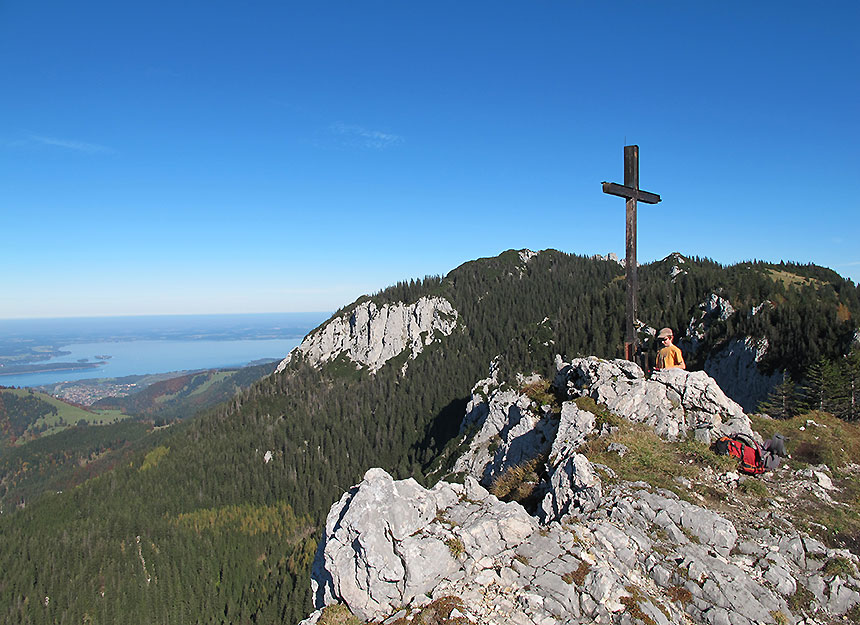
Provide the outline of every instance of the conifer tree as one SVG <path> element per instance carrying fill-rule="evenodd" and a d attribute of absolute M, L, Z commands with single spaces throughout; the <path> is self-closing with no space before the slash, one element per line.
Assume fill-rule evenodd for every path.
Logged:
<path fill-rule="evenodd" d="M 758 407 L 759 412 L 765 413 L 774 418 L 781 419 L 789 419 L 797 414 L 799 399 L 798 387 L 786 369 L 783 373 L 783 381 L 774 388 L 765 400 L 760 403 Z"/>
<path fill-rule="evenodd" d="M 860 419 L 860 347 L 855 345 L 849 354 L 841 363 L 842 376 L 840 388 L 841 388 L 838 411 L 840 417 L 849 421 L 855 421 Z"/>
<path fill-rule="evenodd" d="M 837 414 L 841 397 L 840 388 L 842 384 L 842 377 L 839 365 L 824 357 L 822 357 L 808 368 L 805 382 L 802 387 L 803 404 L 807 409 Z"/>

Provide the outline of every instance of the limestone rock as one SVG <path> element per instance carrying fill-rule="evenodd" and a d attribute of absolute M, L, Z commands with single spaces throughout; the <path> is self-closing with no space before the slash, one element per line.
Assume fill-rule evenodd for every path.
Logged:
<path fill-rule="evenodd" d="M 653 427 L 659 436 L 672 441 L 685 437 L 690 430 L 699 430 L 717 435 L 741 433 L 752 435 L 749 420 L 740 406 L 725 395 L 714 380 L 703 372 L 689 372 L 679 369 L 672 369 L 655 372 L 650 379 L 645 379 L 643 371 L 634 363 L 623 360 L 608 361 L 594 357 L 573 359 L 570 364 L 556 361 L 558 371 L 554 383 L 559 388 L 566 389 L 571 397 L 589 396 L 596 402 L 605 404 L 610 411 L 631 421 L 644 423 Z"/>
<path fill-rule="evenodd" d="M 391 614 L 402 606 L 422 602 L 444 582 L 463 579 L 466 573 L 490 568 L 494 557 L 518 544 L 535 530 L 536 523 L 519 505 L 501 503 L 473 480 L 465 486 L 442 483 L 432 490 L 424 489 L 413 480 L 395 481 L 381 469 L 371 469 L 366 473 L 363 481 L 343 496 L 332 508 L 327 518 L 325 534 L 319 546 L 312 573 L 312 588 L 315 606 L 319 608 L 336 601 L 346 604 L 354 614 L 365 620 L 377 619 Z"/>
<path fill-rule="evenodd" d="M 473 393 L 463 424 L 464 428 L 477 428 L 468 449 L 455 463 L 453 472 L 462 472 L 472 476 L 489 486 L 494 478 L 510 468 L 534 459 L 547 450 L 554 435 L 555 425 L 549 415 L 538 415 L 531 399 L 512 390 L 494 390 L 486 400 L 480 393 Z"/>
<path fill-rule="evenodd" d="M 781 512 L 777 496 L 767 509 L 738 510 L 730 501 L 717 512 L 643 482 L 622 482 L 605 466 L 606 485 L 582 451 L 587 440 L 612 430 L 574 400 L 563 402 L 558 415 L 499 382 L 496 367 L 488 377 L 475 385 L 461 434 L 472 441 L 454 468 L 467 474 L 463 485 L 440 482 L 430 490 L 411 480 L 395 481 L 381 469 L 373 469 L 331 509 L 313 567 L 312 588 L 316 610 L 304 624 L 315 624 L 324 605 L 344 602 L 360 619 L 383 622 L 416 617 L 422 605 L 452 595 L 463 601 L 456 614 L 471 623 L 528 625 L 654 622 L 661 625 L 790 623 L 833 624 L 860 604 L 860 558 L 846 550 L 834 550 L 797 530 Z M 588 396 L 626 419 L 649 424 L 665 438 L 680 438 L 702 429 L 718 433 L 751 432 L 747 416 L 705 372 L 660 371 L 647 380 L 635 364 L 584 357 L 565 364 L 559 356 L 555 384 L 574 398 Z M 547 458 L 535 518 L 517 503 L 502 503 L 483 487 L 511 466 L 536 458 Z M 831 480 L 822 466 L 783 472 L 777 477 L 783 496 L 810 492 L 827 504 Z M 710 478 L 710 488 L 722 487 L 722 477 L 705 468 L 698 478 L 680 480 L 692 499 L 707 501 L 696 489 Z M 801 590 L 804 597 L 803 615 L 793 614 Z M 824 564 L 839 560 L 839 575 Z"/>
<path fill-rule="evenodd" d="M 401 303 L 378 305 L 372 301 L 365 301 L 355 306 L 352 310 L 332 319 L 322 327 L 313 332 L 279 364 L 275 372 L 281 372 L 298 353 L 315 367 L 334 360 L 343 355 L 358 366 L 366 367 L 372 372 L 376 372 L 388 361 L 408 349 L 413 359 L 439 336 L 449 336 L 457 325 L 458 313 L 446 299 L 439 297 L 423 297 L 411 305 Z"/>
<path fill-rule="evenodd" d="M 670 492 L 655 492 L 626 482 L 615 485 L 594 512 L 541 527 L 517 505 L 501 503 L 470 477 L 463 486 L 441 483 L 429 491 L 408 480 L 397 483 L 377 468 L 332 508 L 314 567 L 315 613 L 303 623 L 314 624 L 323 605 L 342 601 L 360 618 L 383 621 L 391 615 L 407 616 L 432 600 L 454 595 L 463 601 L 457 612 L 470 622 L 534 625 L 540 623 L 633 623 L 627 616 L 635 608 L 655 623 L 678 625 L 692 623 L 712 624 L 797 623 L 788 601 L 801 583 L 815 600 L 809 609 L 820 616 L 844 614 L 860 602 L 856 579 L 822 575 L 805 569 L 805 550 L 821 558 L 839 557 L 857 564 L 860 559 L 843 550 L 829 550 L 813 539 L 762 529 L 747 529 L 742 543 L 736 526 L 717 513 L 681 500 Z"/>

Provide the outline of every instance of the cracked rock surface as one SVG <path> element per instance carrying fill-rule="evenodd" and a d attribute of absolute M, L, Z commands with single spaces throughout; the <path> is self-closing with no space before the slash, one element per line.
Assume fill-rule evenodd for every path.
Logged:
<path fill-rule="evenodd" d="M 757 507 L 733 501 L 732 492 L 747 478 L 732 471 L 719 475 L 707 467 L 697 477 L 677 479 L 677 492 L 656 488 L 643 481 L 618 481 L 607 466 L 593 465 L 581 451 L 587 438 L 601 435 L 607 425 L 577 405 L 574 398 L 586 396 L 612 407 L 622 417 L 652 426 L 665 440 L 697 434 L 697 427 L 720 433 L 752 432 L 749 419 L 706 374 L 667 370 L 647 381 L 632 363 L 585 358 L 566 363 L 558 359 L 555 385 L 570 397 L 555 412 L 498 383 L 494 375 L 477 383 L 463 423 L 472 440 L 454 467 L 465 475 L 463 485 L 441 481 L 429 490 L 411 479 L 396 481 L 382 469 L 372 469 L 331 508 L 313 567 L 312 586 L 315 611 L 302 623 L 314 625 L 327 604 L 342 603 L 363 621 L 383 622 L 397 615 L 407 619 L 421 607 L 452 596 L 460 599 L 457 615 L 470 623 L 539 625 L 565 623 L 754 625 L 759 623 L 817 625 L 841 623 L 860 606 L 860 558 L 846 549 L 830 549 L 795 525 L 791 507 L 802 497 L 836 507 L 839 488 L 824 465 L 795 470 L 784 467 L 760 478 L 772 492 L 770 504 Z M 499 475 L 529 458 L 543 461 L 542 489 L 533 517 L 518 503 L 501 501 L 485 489 Z"/>

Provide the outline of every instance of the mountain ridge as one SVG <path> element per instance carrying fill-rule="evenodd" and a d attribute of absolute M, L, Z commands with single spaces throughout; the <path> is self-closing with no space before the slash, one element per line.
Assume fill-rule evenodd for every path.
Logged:
<path fill-rule="evenodd" d="M 19 623 L 46 623 L 100 616 L 107 621 L 138 623 L 198 620 L 226 624 L 244 620 L 297 622 L 311 611 L 307 580 L 321 524 L 333 502 L 373 466 L 381 467 L 396 479 L 413 478 L 426 483 L 443 450 L 455 444 L 474 382 L 486 376 L 488 362 L 495 361 L 500 381 L 516 384 L 517 374 L 554 376 L 554 355 L 617 357 L 622 349 L 623 275 L 618 263 L 550 251 L 528 254 L 512 249 L 496 257 L 468 262 L 444 276 L 397 284 L 345 307 L 333 316 L 352 310 L 361 301 L 411 304 L 425 296 L 444 297 L 458 313 L 457 329 L 428 343 L 403 373 L 409 354 L 402 352 L 373 373 L 337 359 L 316 368 L 300 357 L 193 420 L 171 428 L 111 472 L 65 493 L 47 495 L 13 514 L 0 514 L 0 569 L 11 572 L 0 591 L 1 619 Z M 691 261 L 672 283 L 669 267 L 642 266 L 640 317 L 650 327 L 686 328 L 697 307 L 715 291 L 742 312 L 703 329 L 701 360 L 723 340 L 757 334 L 768 339 L 769 351 L 760 366 L 804 366 L 811 358 L 842 355 L 855 334 L 860 305 L 856 287 L 843 279 L 823 287 L 800 283 L 790 289 L 758 271 L 721 267 L 712 261 Z M 242 522 L 218 525 L 215 531 L 176 526 L 170 519 L 218 517 L 231 509 L 245 519 L 265 518 L 283 503 L 315 533 L 296 542 L 286 535 L 241 533 Z M 778 306 L 755 316 L 745 314 L 769 296 Z M 850 312 L 849 319 L 840 321 L 836 311 L 840 303 Z M 150 582 L 146 581 L 140 560 L 145 559 Z"/>

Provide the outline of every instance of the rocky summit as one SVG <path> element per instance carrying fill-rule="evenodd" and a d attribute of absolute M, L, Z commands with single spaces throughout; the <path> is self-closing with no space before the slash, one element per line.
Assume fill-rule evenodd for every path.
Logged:
<path fill-rule="evenodd" d="M 634 363 L 590 357 L 564 362 L 559 356 L 552 385 L 524 375 L 519 389 L 499 382 L 492 364 L 489 377 L 476 383 L 463 420 L 459 448 L 447 480 L 427 489 L 411 479 L 396 481 L 382 469 L 372 469 L 331 508 L 313 567 L 312 590 L 316 610 L 303 624 L 328 623 L 335 606 L 344 606 L 362 622 L 397 624 L 425 622 L 543 625 L 573 623 L 754 625 L 760 623 L 807 625 L 849 622 L 860 612 L 860 558 L 847 549 L 828 548 L 791 510 L 803 493 L 823 505 L 840 505 L 830 497 L 836 489 L 825 465 L 796 470 L 785 466 L 761 478 L 739 475 L 731 466 L 704 459 L 708 443 L 718 436 L 743 433 L 756 438 L 749 416 L 706 373 L 669 370 L 646 377 Z M 698 450 L 688 461 L 678 461 L 677 474 L 664 484 L 655 479 L 659 450 L 675 444 Z M 743 494 L 770 492 L 770 498 Z"/>

